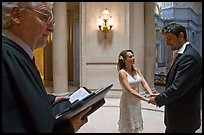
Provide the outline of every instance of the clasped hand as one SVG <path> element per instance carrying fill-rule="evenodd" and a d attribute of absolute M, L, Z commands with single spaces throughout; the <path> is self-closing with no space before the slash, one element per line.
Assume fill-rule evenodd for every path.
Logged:
<path fill-rule="evenodd" d="M 159 93 L 154 93 L 150 94 L 147 98 L 147 102 L 157 106 L 157 104 L 155 100 L 155 98 L 158 94 L 159 96 Z"/>

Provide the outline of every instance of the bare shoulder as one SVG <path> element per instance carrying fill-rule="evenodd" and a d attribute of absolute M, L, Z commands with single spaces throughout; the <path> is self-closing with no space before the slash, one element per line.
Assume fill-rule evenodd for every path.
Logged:
<path fill-rule="evenodd" d="M 124 74 L 125 73 L 124 69 L 120 69 L 122 70 L 119 70 L 119 74 Z"/>
<path fill-rule="evenodd" d="M 122 70 L 119 70 L 119 76 L 124 77 L 126 77 L 126 74 L 124 69 L 120 69 Z"/>
<path fill-rule="evenodd" d="M 119 73 L 124 72 L 124 69 L 121 69 L 118 71 Z"/>

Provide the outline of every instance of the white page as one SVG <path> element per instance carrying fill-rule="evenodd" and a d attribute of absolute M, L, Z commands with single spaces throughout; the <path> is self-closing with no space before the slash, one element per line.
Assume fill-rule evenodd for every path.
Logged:
<path fill-rule="evenodd" d="M 82 87 L 76 91 L 71 95 L 70 96 L 69 102 L 70 101 L 72 104 L 75 100 L 79 99 L 77 100 L 81 100 L 90 94 L 90 93 L 86 91 L 88 90 L 86 90 Z"/>

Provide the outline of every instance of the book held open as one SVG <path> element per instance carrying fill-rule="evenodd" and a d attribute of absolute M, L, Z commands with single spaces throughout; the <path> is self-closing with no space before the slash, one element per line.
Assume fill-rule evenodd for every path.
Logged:
<path fill-rule="evenodd" d="M 83 118 L 87 117 L 98 109 L 103 105 L 105 104 L 105 99 L 104 99 L 108 91 L 112 88 L 113 84 L 111 84 L 105 87 L 102 87 L 92 91 L 86 88 L 87 87 L 82 87 L 77 90 L 70 95 L 68 100 L 60 102 L 60 103 L 53 106 L 53 114 L 55 115 L 56 121 L 57 122 L 62 122 L 74 116 L 82 111 L 88 107 L 91 106 L 91 110 L 82 117 Z"/>

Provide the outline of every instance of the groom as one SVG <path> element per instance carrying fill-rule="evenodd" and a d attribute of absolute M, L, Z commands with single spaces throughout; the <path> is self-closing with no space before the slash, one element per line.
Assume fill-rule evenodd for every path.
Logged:
<path fill-rule="evenodd" d="M 166 126 L 166 133 L 195 133 L 196 130 L 200 128 L 201 124 L 201 118 L 200 114 L 201 108 L 201 102 L 200 97 L 201 99 L 202 77 L 202 59 L 198 52 L 197 52 L 187 40 L 187 36 L 186 31 L 184 27 L 178 24 L 173 23 L 168 25 L 163 28 L 162 33 L 166 42 L 166 45 L 170 47 L 173 52 L 177 55 L 167 75 L 167 79 L 166 83 L 165 90 L 155 97 L 150 97 L 150 103 L 151 103 L 160 107 L 165 105 L 165 109 L 164 122 Z"/>

